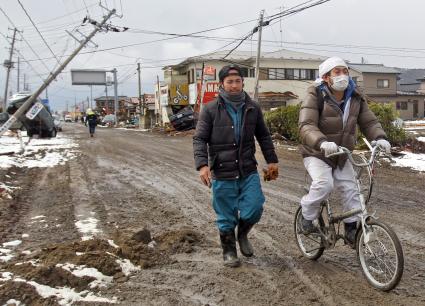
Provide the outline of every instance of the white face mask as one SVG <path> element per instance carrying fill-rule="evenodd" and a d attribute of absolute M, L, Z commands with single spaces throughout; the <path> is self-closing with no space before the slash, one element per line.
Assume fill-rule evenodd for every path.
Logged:
<path fill-rule="evenodd" d="M 333 83 L 331 86 L 334 90 L 339 91 L 343 91 L 347 88 L 349 81 L 349 76 L 347 75 L 338 75 L 340 76 L 335 76 L 331 78 Z"/>

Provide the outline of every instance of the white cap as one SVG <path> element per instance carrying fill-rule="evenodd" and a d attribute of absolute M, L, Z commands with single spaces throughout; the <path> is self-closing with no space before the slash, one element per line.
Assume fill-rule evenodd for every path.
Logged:
<path fill-rule="evenodd" d="M 348 69 L 348 67 L 344 60 L 338 57 L 333 57 L 329 58 L 319 65 L 319 78 L 321 79 L 325 74 L 329 72 L 334 68 L 340 66 L 344 67 Z"/>

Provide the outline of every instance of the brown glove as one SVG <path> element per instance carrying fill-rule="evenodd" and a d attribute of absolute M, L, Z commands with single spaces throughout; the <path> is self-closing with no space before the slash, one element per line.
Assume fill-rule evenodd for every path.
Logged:
<path fill-rule="evenodd" d="M 278 169 L 277 164 L 269 164 L 268 167 L 264 167 L 263 170 L 263 175 L 264 181 L 268 181 L 275 180 L 278 178 Z"/>

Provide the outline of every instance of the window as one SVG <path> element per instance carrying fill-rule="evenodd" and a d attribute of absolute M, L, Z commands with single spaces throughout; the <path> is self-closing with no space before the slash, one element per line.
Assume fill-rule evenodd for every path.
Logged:
<path fill-rule="evenodd" d="M 300 72 L 300 79 L 303 80 L 307 79 L 307 70 L 305 69 L 301 69 Z"/>
<path fill-rule="evenodd" d="M 396 109 L 399 110 L 407 110 L 408 108 L 408 104 L 407 102 L 399 101 L 397 102 L 396 103 Z"/>
<path fill-rule="evenodd" d="M 268 69 L 268 79 L 272 80 L 276 79 L 276 69 Z"/>
<path fill-rule="evenodd" d="M 387 79 L 378 79 L 377 82 L 377 88 L 389 88 L 389 80 Z"/>
<path fill-rule="evenodd" d="M 300 78 L 300 69 L 293 69 L 294 73 L 294 78 L 295 80 L 299 80 Z"/>
<path fill-rule="evenodd" d="M 268 79 L 273 80 L 280 80 L 285 79 L 285 69 L 279 68 L 269 68 L 268 71 Z"/>
<path fill-rule="evenodd" d="M 240 70 L 241 68 L 241 73 L 243 77 L 248 77 L 248 68 L 241 67 Z"/>
<path fill-rule="evenodd" d="M 307 72 L 306 79 L 309 80 L 315 80 L 316 78 L 316 73 L 315 71 L 317 70 L 311 69 L 307 69 L 306 72 Z"/>
<path fill-rule="evenodd" d="M 318 76 L 318 70 L 312 69 L 301 69 L 285 68 L 287 69 L 281 68 L 268 68 L 268 79 L 273 80 L 314 80 L 319 77 Z"/>
<path fill-rule="evenodd" d="M 285 69 L 285 78 L 291 80 L 295 79 L 294 78 L 294 69 Z"/>
<path fill-rule="evenodd" d="M 253 68 L 249 70 L 249 77 L 250 77 L 254 78 L 255 76 L 255 69 Z"/>

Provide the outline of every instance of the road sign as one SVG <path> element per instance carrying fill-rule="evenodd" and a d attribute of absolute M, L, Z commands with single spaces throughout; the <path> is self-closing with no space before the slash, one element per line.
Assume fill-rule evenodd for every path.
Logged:
<path fill-rule="evenodd" d="M 32 106 L 26 114 L 26 117 L 31 120 L 33 120 L 43 108 L 44 107 L 42 103 L 38 102 Z"/>

